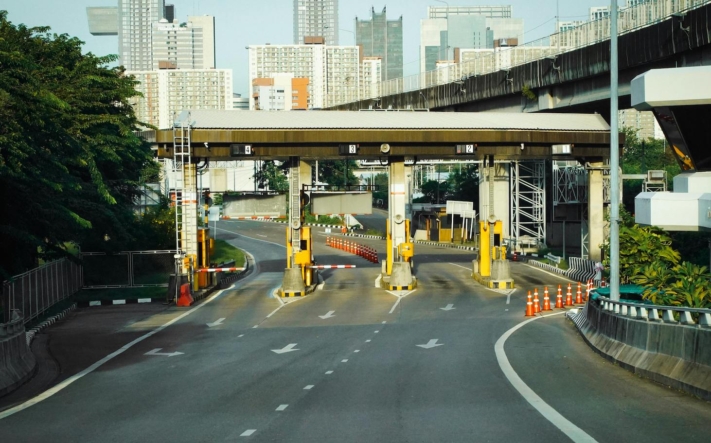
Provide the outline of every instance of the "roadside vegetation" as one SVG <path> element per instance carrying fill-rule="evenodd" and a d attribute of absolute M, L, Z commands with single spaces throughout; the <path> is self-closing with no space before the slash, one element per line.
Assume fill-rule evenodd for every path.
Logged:
<path fill-rule="evenodd" d="M 0 255 L 0 280 L 38 266 L 39 262 L 65 257 L 76 260 L 74 250 L 111 252 L 134 249 L 162 249 L 174 247 L 173 216 L 168 203 L 163 201 L 157 208 L 136 211 L 143 184 L 157 181 L 160 166 L 154 160 L 148 143 L 137 134 L 143 126 L 137 119 L 129 102 L 137 96 L 135 79 L 129 76 L 119 67 L 109 67 L 117 61 L 117 56 L 98 57 L 82 51 L 82 42 L 73 36 L 52 34 L 47 27 L 30 28 L 9 22 L 7 11 L 0 11 L 0 158 L 0 244 L 7 253 Z"/>

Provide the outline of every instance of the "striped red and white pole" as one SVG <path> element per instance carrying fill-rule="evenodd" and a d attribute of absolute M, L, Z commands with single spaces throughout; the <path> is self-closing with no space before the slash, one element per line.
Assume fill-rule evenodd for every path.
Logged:
<path fill-rule="evenodd" d="M 229 272 L 242 271 L 246 269 L 247 268 L 241 267 L 229 267 L 227 268 L 206 268 L 198 269 L 194 272 L 199 273 L 220 272 Z"/>
<path fill-rule="evenodd" d="M 356 268 L 356 265 L 315 265 L 311 266 L 306 266 L 307 269 L 347 269 Z"/>

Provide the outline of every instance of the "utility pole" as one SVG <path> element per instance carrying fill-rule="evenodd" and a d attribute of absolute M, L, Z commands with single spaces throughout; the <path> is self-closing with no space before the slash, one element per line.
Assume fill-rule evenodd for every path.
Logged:
<path fill-rule="evenodd" d="M 620 186 L 619 179 L 619 141 L 618 118 L 618 45 L 617 31 L 618 17 L 617 0 L 611 0 L 610 13 L 610 42 L 611 46 L 610 57 L 610 76 L 611 80 L 610 95 L 610 112 L 611 122 L 610 155 L 611 199 L 610 232 L 610 299 L 615 300 L 620 300 L 619 273 L 619 190 Z"/>

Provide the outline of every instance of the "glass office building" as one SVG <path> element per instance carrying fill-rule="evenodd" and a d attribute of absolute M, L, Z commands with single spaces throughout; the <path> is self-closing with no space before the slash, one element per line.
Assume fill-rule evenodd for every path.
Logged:
<path fill-rule="evenodd" d="M 372 7 L 370 20 L 355 19 L 356 44 L 363 46 L 363 57 L 380 57 L 382 61 L 381 77 L 383 81 L 403 77 L 403 23 L 402 16 L 396 20 L 387 20 L 385 7 L 381 13 L 376 13 Z"/>

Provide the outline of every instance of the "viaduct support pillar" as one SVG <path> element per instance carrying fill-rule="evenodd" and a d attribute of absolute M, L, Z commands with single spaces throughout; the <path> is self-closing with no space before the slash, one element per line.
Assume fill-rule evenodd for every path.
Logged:
<path fill-rule="evenodd" d="M 594 163 L 589 166 L 588 175 L 588 224 L 589 230 L 588 241 L 589 259 L 597 262 L 602 260 L 601 250 L 600 245 L 605 241 L 604 234 L 605 223 L 604 216 L 605 208 L 603 178 L 603 163 Z"/>

